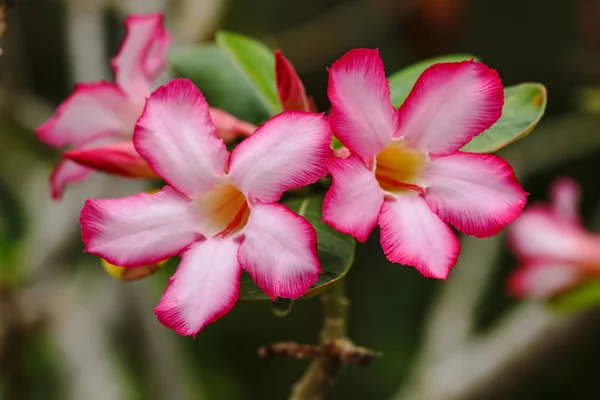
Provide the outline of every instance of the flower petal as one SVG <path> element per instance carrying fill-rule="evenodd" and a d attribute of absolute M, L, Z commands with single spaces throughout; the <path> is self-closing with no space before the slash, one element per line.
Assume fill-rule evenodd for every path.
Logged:
<path fill-rule="evenodd" d="M 121 199 L 88 199 L 81 212 L 82 238 L 88 252 L 100 256 L 112 264 L 127 267 L 133 267 L 157 263 L 180 252 L 185 247 L 200 237 L 195 228 L 194 217 L 189 208 L 190 199 L 166 185 L 161 191 L 153 194 L 142 193 Z"/>
<path fill-rule="evenodd" d="M 85 166 L 81 165 L 69 160 L 62 160 L 54 169 L 50 177 L 51 195 L 53 199 L 57 200 L 61 198 L 65 188 L 68 184 L 81 182 L 87 178 L 92 171 L 91 169 Z"/>
<path fill-rule="evenodd" d="M 166 64 L 166 54 L 170 39 L 168 33 L 164 30 L 162 14 L 149 14 L 147 15 L 132 15 L 127 17 L 125 21 L 126 35 L 117 54 L 111 61 L 116 83 L 130 98 L 143 100 L 150 92 L 151 84 Z"/>
<path fill-rule="evenodd" d="M 528 207 L 517 220 L 510 225 L 509 234 L 509 242 L 514 252 L 519 256 L 527 260 L 539 260 L 580 265 L 581 267 L 588 266 L 594 268 L 600 267 L 600 235 L 587 232 L 581 226 L 568 223 L 558 217 L 547 207 L 537 205 L 532 207 Z"/>
<path fill-rule="evenodd" d="M 278 203 L 268 204 L 258 203 L 252 208 L 248 222 L 244 231 L 245 238 L 239 250 L 238 257 L 243 268 L 251 275 L 258 286 L 274 300 L 279 297 L 288 298 L 296 298 L 304 295 L 317 280 L 318 274 L 322 272 L 317 255 L 316 232 L 307 220 Z"/>
<path fill-rule="evenodd" d="M 576 181 L 568 178 L 559 178 L 552 185 L 551 191 L 552 203 L 552 208 L 556 218 L 564 220 L 566 224 L 582 225 L 579 213 L 579 204 L 581 196 L 581 190 Z"/>
<path fill-rule="evenodd" d="M 216 129 L 216 135 L 226 142 L 230 142 L 241 136 L 243 137 L 251 135 L 257 128 L 256 126 L 247 122 L 240 120 L 234 116 L 220 109 L 211 107 L 209 110 L 211 118 Z"/>
<path fill-rule="evenodd" d="M 459 240 L 446 223 L 441 220 L 429 207 L 425 201 L 418 195 L 404 195 L 394 200 L 386 200 L 383 204 L 379 218 L 379 223 L 381 234 L 381 245 L 387 257 L 391 262 L 414 266 L 423 276 L 441 279 L 445 279 L 457 260 L 460 248 Z"/>
<path fill-rule="evenodd" d="M 496 71 L 479 62 L 471 61 L 453 63 L 437 63 L 425 70 L 421 75 L 404 103 L 399 110 L 399 127 L 396 136 L 402 136 L 416 147 L 427 150 L 433 155 L 446 155 L 455 152 L 476 136 L 493 125 L 501 116 L 504 99 L 503 86 Z"/>
<path fill-rule="evenodd" d="M 232 151 L 230 159 L 230 176 L 238 188 L 248 196 L 266 202 L 277 201 L 286 190 L 299 188 L 315 182 L 326 174 L 325 160 L 333 154 L 330 147 L 331 133 L 327 119 L 324 115 L 291 111 L 286 111 L 268 120 L 254 134 L 247 138 Z"/>
<path fill-rule="evenodd" d="M 578 284 L 582 278 L 580 272 L 575 266 L 566 264 L 536 263 L 529 263 L 520 267 L 509 277 L 507 289 L 512 296 L 520 298 L 541 299 L 547 299 L 556 295 Z"/>
<path fill-rule="evenodd" d="M 57 109 L 54 115 L 47 121 L 36 129 L 36 133 L 39 139 L 52 146 L 59 147 L 70 145 L 78 146 L 93 139 L 114 136 L 128 136 L 132 133 L 135 122 L 139 115 L 139 110 L 132 106 L 119 88 L 110 83 L 98 82 L 99 83 L 80 84 L 76 85 L 73 92 Z"/>
<path fill-rule="evenodd" d="M 351 234 L 360 242 L 364 242 L 376 225 L 384 197 L 383 193 L 373 173 L 365 165 L 363 160 L 357 156 L 353 155 L 345 159 L 332 158 L 327 161 L 327 167 L 333 178 L 333 183 L 325 197 L 323 205 L 323 220 L 340 232 Z"/>
<path fill-rule="evenodd" d="M 439 215 L 441 219 L 451 224 L 463 233 L 480 237 L 488 237 L 496 234 L 505 226 L 519 216 L 526 202 L 526 194 L 520 186 L 515 177 L 512 169 L 506 161 L 497 156 L 489 154 L 458 153 L 433 159 L 424 176 L 427 186 L 425 193 L 425 199 L 433 211 Z"/>
<path fill-rule="evenodd" d="M 64 153 L 64 157 L 78 163 L 97 170 L 126 177 L 149 178 L 157 178 L 157 176 L 143 158 L 136 152 L 132 141 L 118 142 L 96 147 L 73 149 Z"/>
<path fill-rule="evenodd" d="M 171 80 L 167 85 L 159 87 L 148 99 L 145 109 L 136 126 L 133 138 L 136 150 L 148 163 L 156 173 L 176 189 L 189 195 L 213 188 L 219 181 L 224 172 L 228 157 L 224 142 L 215 136 L 215 128 L 209 114 L 209 107 L 198 88 L 186 79 Z"/>
<path fill-rule="evenodd" d="M 329 71 L 328 95 L 332 105 L 330 116 L 331 126 L 334 134 L 352 153 L 360 156 L 367 162 L 371 161 L 380 150 L 384 148 L 397 129 L 396 110 L 391 106 L 389 85 L 386 78 L 383 63 L 377 50 L 365 49 L 354 49 L 347 53 L 332 65 Z"/>
<path fill-rule="evenodd" d="M 219 319 L 233 307 L 238 298 L 241 272 L 242 270 L 237 259 L 237 252 L 239 244 L 230 239 L 209 239 L 194 244 L 187 248 L 181 255 L 181 261 L 175 273 L 169 280 L 168 286 L 155 310 L 157 317 L 162 324 L 182 335 L 196 335 L 204 326 Z"/>
<path fill-rule="evenodd" d="M 293 66 L 278 49 L 275 52 L 275 68 L 276 82 L 279 99 L 283 109 L 286 110 L 311 112 L 311 106 L 307 97 L 303 83 L 297 74 Z"/>

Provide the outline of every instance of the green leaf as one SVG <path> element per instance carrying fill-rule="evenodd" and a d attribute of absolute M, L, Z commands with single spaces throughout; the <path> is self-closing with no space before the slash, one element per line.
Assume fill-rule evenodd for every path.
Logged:
<path fill-rule="evenodd" d="M 198 86 L 210 105 L 224 110 L 243 120 L 256 124 L 260 124 L 270 117 L 271 113 L 265 106 L 259 97 L 257 92 L 236 66 L 232 63 L 231 58 L 224 50 L 215 45 L 205 45 L 185 48 L 174 52 L 170 55 L 171 64 L 176 74 L 189 79 Z"/>
<path fill-rule="evenodd" d="M 354 260 L 355 240 L 350 236 L 339 233 L 328 225 L 322 222 L 322 197 L 309 197 L 307 198 L 290 200 L 286 204 L 290 209 L 305 217 L 313 226 L 317 232 L 318 254 L 323 272 L 319 276 L 318 281 L 303 298 L 309 298 L 319 294 L 328 289 L 331 284 L 344 277 L 351 267 Z M 264 300 L 269 300 L 268 296 L 259 289 L 248 274 L 242 273 L 239 299 L 243 301 Z"/>
<path fill-rule="evenodd" d="M 567 313 L 571 313 L 596 306 L 600 305 L 600 280 L 596 280 L 587 282 L 565 293 L 559 295 L 549 301 L 549 304 L 555 311 Z"/>
<path fill-rule="evenodd" d="M 223 31 L 219 31 L 216 35 L 216 42 L 230 56 L 234 66 L 239 70 L 242 76 L 248 81 L 271 116 L 276 114 L 282 111 L 278 96 L 276 89 L 275 79 L 274 52 L 262 43 L 258 41 L 233 32 Z"/>
<path fill-rule="evenodd" d="M 456 62 L 474 59 L 477 60 L 477 57 L 469 54 L 452 54 L 429 59 L 422 61 L 407 67 L 393 74 L 388 78 L 391 92 L 391 99 L 392 105 L 396 108 L 400 107 L 408 96 L 418 78 L 423 72 L 427 68 L 434 64 L 444 62 Z"/>
<path fill-rule="evenodd" d="M 507 87 L 504 88 L 505 97 L 502 117 L 489 129 L 474 138 L 461 149 L 463 151 L 484 153 L 496 151 L 517 140 L 525 136 L 531 132 L 539 122 L 545 111 L 547 100 L 547 93 L 546 89 L 542 84 L 536 83 L 523 83 L 518 85 Z"/>

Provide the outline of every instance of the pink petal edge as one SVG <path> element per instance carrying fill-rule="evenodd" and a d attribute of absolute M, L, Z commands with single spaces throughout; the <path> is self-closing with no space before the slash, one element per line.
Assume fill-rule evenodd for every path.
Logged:
<path fill-rule="evenodd" d="M 168 285 L 160 301 L 154 311 L 159 321 L 165 326 L 175 331 L 181 335 L 195 337 L 197 333 L 207 325 L 219 319 L 233 308 L 239 295 L 240 280 L 242 269 L 237 259 L 237 251 L 239 244 L 230 239 L 210 239 L 195 243 L 184 250 L 181 255 L 181 261 L 175 273 L 169 280 Z"/>
<path fill-rule="evenodd" d="M 427 184 L 424 197 L 431 208 L 443 220 L 449 223 L 463 233 L 479 237 L 487 237 L 495 235 L 507 225 L 518 217 L 526 203 L 527 194 L 520 186 L 510 165 L 504 160 L 496 155 L 457 152 L 447 156 L 434 158 L 426 170 L 424 179 Z"/>
<path fill-rule="evenodd" d="M 80 218 L 82 238 L 85 245 L 85 251 L 105 259 L 111 264 L 126 267 L 134 267 L 153 264 L 176 255 L 192 242 L 199 240 L 202 236 L 197 232 L 193 214 L 190 210 L 190 198 L 166 185 L 161 191 L 153 194 L 141 193 L 121 199 L 88 199 L 82 209 Z"/>
<path fill-rule="evenodd" d="M 252 277 L 258 286 L 274 301 L 279 297 L 286 298 L 297 298 L 303 296 L 318 279 L 318 275 L 322 272 L 317 254 L 316 232 L 310 223 L 304 218 L 278 203 L 266 204 L 258 203 L 252 207 L 247 225 L 244 230 L 244 238 L 238 252 L 238 258 L 242 266 Z"/>
<path fill-rule="evenodd" d="M 352 235 L 360 242 L 364 242 L 368 237 L 377 224 L 380 210 L 384 200 L 384 195 L 372 171 L 367 168 L 360 157 L 353 155 L 345 159 L 332 158 L 327 161 L 327 167 L 333 179 L 332 185 L 325 195 L 323 206 L 323 220 L 340 232 Z"/>
<path fill-rule="evenodd" d="M 391 262 L 413 266 L 424 276 L 440 279 L 445 279 L 458 258 L 460 247 L 459 239 L 452 231 L 429 207 L 425 201 L 419 195 L 403 195 L 394 200 L 386 200 L 382 207 L 379 222 L 382 247 L 386 256 Z"/>
<path fill-rule="evenodd" d="M 354 49 L 345 54 L 330 67 L 329 72 L 328 95 L 332 105 L 330 116 L 330 120 L 333 133 L 352 153 L 361 156 L 366 163 L 371 162 L 374 158 L 388 143 L 397 129 L 398 122 L 396 112 L 391 104 L 389 84 L 386 78 L 383 63 L 377 50 L 367 49 Z"/>
<path fill-rule="evenodd" d="M 431 155 L 438 156 L 452 154 L 482 132 L 488 129 L 501 117 L 504 100 L 503 86 L 496 71 L 479 62 L 473 61 L 450 63 L 440 63 L 432 65 L 421 74 L 407 98 L 398 111 L 399 126 L 396 135 L 407 140 L 417 148 L 426 149 Z"/>

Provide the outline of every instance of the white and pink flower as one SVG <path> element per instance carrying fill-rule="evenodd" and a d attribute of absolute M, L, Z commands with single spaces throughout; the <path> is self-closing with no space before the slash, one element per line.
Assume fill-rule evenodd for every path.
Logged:
<path fill-rule="evenodd" d="M 508 291 L 515 297 L 542 299 L 550 298 L 574 287 L 590 279 L 600 277 L 600 234 L 587 231 L 582 224 L 578 212 L 578 205 L 581 194 L 580 189 L 574 181 L 564 178 L 556 181 L 552 187 L 550 204 L 537 204 L 527 208 L 522 214 L 508 229 L 510 246 L 519 260 L 519 266 L 508 280 Z"/>
<path fill-rule="evenodd" d="M 63 154 L 63 159 L 51 174 L 52 197 L 60 198 L 66 185 L 84 180 L 93 169 L 124 176 L 145 178 L 156 177 L 152 170 L 136 152 L 131 139 L 135 123 L 141 114 L 146 100 L 152 89 L 152 83 L 165 68 L 170 38 L 164 28 L 162 14 L 131 15 L 125 19 L 126 35 L 118 53 L 111 62 L 115 82 L 80 83 L 76 85 L 74 91 L 58 108 L 54 115 L 36 130 L 37 137 L 53 147 L 70 149 Z M 212 109 L 211 114 L 219 134 L 225 138 L 247 135 L 254 131 L 254 126 L 239 120 L 221 110 Z"/>
<path fill-rule="evenodd" d="M 347 53 L 330 68 L 328 94 L 332 104 L 330 121 L 333 133 L 351 153 L 350 157 L 329 159 L 328 167 L 334 181 L 324 200 L 323 219 L 338 230 L 350 234 L 360 241 L 365 241 L 377 224 L 380 228 L 382 248 L 390 261 L 416 267 L 424 276 L 445 279 L 459 254 L 459 240 L 448 224 L 467 234 L 482 237 L 494 235 L 519 215 L 526 202 L 526 194 L 519 185 L 509 164 L 496 155 L 460 152 L 460 148 L 480 133 L 489 128 L 500 118 L 503 105 L 503 87 L 497 73 L 483 64 L 475 61 L 436 64 L 423 72 L 403 105 L 397 110 L 391 106 L 389 85 L 377 50 L 356 49 Z"/>
<path fill-rule="evenodd" d="M 326 174 L 325 159 L 331 156 L 331 131 L 326 117 L 320 114 L 288 111 L 271 118 L 228 154 L 223 140 L 217 137 L 207 103 L 198 89 L 189 80 L 177 79 L 156 90 L 150 97 L 135 129 L 133 140 L 136 150 L 168 185 L 156 194 L 142 193 L 122 199 L 87 200 L 81 214 L 82 236 L 88 252 L 101 256 L 114 265 L 133 267 L 153 264 L 177 254 L 181 256 L 180 264 L 155 311 L 161 323 L 183 335 L 194 335 L 207 324 L 219 318 L 233 306 L 238 296 L 240 275 L 243 269 L 249 273 L 260 288 L 273 299 L 301 297 L 315 283 L 321 270 L 316 251 L 316 232 L 308 221 L 277 201 L 285 191 L 313 183 Z"/>

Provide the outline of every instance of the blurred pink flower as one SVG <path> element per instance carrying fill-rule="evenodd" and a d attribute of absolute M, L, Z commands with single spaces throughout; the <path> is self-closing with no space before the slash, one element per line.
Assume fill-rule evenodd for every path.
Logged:
<path fill-rule="evenodd" d="M 52 196 L 59 199 L 67 184 L 82 181 L 95 169 L 128 177 L 152 178 L 156 176 L 152 170 L 136 152 L 131 141 L 134 125 L 142 112 L 146 99 L 152 88 L 152 83 L 165 68 L 170 38 L 163 25 L 163 16 L 158 14 L 128 16 L 125 21 L 126 34 L 118 53 L 111 62 L 115 82 L 80 83 L 76 85 L 73 92 L 58 108 L 54 115 L 36 130 L 37 137 L 53 147 L 72 149 L 65 152 L 62 160 L 51 175 Z M 239 120 L 223 111 L 212 109 L 211 114 L 219 134 L 228 139 L 241 135 L 247 135 L 254 131 L 255 126 Z"/>
<path fill-rule="evenodd" d="M 334 181 L 324 200 L 323 219 L 339 231 L 350 234 L 360 241 L 365 241 L 377 224 L 380 228 L 382 247 L 389 261 L 414 266 L 425 276 L 444 279 L 458 258 L 459 241 L 448 224 L 467 234 L 483 238 L 496 234 L 506 225 L 518 217 L 526 201 L 526 194 L 520 186 L 507 162 L 495 155 L 460 152 L 460 148 L 500 119 L 503 105 L 503 88 L 497 72 L 476 61 L 436 64 L 423 72 L 406 100 L 398 111 L 390 103 L 390 91 L 383 64 L 377 50 L 356 49 L 347 53 L 330 68 L 328 93 L 332 104 L 330 121 L 333 133 L 352 154 L 346 158 L 333 158 L 328 161 L 328 168 Z"/>
<path fill-rule="evenodd" d="M 575 286 L 594 276 L 600 276 L 600 234 L 588 232 L 583 226 L 577 210 L 581 193 L 576 181 L 564 178 L 556 181 L 552 187 L 550 204 L 536 204 L 527 208 L 517 220 L 508 227 L 510 247 L 519 259 L 519 266 L 508 279 L 508 292 L 516 297 L 541 299 L 551 297 Z"/>
<path fill-rule="evenodd" d="M 136 150 L 168 184 L 160 192 L 153 194 L 142 193 L 122 199 L 88 200 L 81 213 L 82 235 L 87 251 L 100 256 L 116 266 L 133 267 L 153 264 L 177 254 L 181 256 L 180 264 L 155 311 L 161 323 L 183 335 L 194 335 L 206 325 L 229 311 L 238 298 L 240 274 L 243 268 L 251 275 L 258 286 L 274 300 L 278 297 L 295 298 L 303 296 L 315 282 L 321 270 L 316 251 L 316 232 L 307 220 L 277 202 L 285 191 L 313 183 L 326 174 L 325 159 L 331 156 L 331 132 L 326 117 L 320 114 L 286 111 L 270 119 L 228 154 L 223 140 L 217 137 L 207 104 L 199 90 L 189 80 L 177 79 L 156 90 L 150 97 L 135 130 L 133 140 Z"/>

